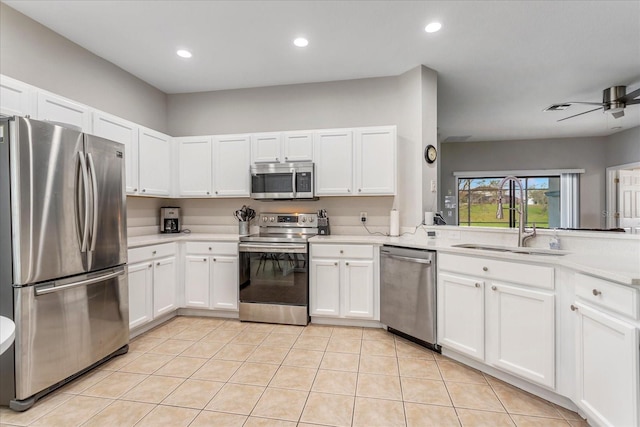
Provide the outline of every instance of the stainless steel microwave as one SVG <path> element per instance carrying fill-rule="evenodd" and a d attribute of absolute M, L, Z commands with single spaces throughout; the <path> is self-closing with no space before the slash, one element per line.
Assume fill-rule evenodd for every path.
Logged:
<path fill-rule="evenodd" d="M 309 162 L 299 162 L 295 163 L 270 163 L 253 165 L 250 169 L 251 177 L 251 198 L 261 200 L 280 200 L 303 199 L 311 200 L 315 199 L 314 194 L 314 164 Z"/>

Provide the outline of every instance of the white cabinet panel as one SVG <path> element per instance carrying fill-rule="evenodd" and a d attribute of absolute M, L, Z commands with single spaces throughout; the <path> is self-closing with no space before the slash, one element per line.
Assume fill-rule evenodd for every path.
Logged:
<path fill-rule="evenodd" d="M 484 282 L 480 279 L 467 278 L 441 272 L 438 277 L 438 291 L 437 295 L 438 301 L 438 330 L 439 342 L 442 346 L 451 348 L 479 360 L 484 360 L 484 346 L 485 342 L 484 329 Z"/>
<path fill-rule="evenodd" d="M 34 100 L 35 94 L 35 88 L 29 85 L 0 74 L 0 113 L 9 116 L 15 115 L 24 116 L 28 115 L 35 116 L 36 108 Z"/>
<path fill-rule="evenodd" d="M 154 267 L 153 304 L 154 317 L 167 313 L 176 309 L 177 290 L 176 279 L 176 257 L 171 257 L 155 261 Z"/>
<path fill-rule="evenodd" d="M 196 255 L 187 255 L 185 258 L 185 280 L 184 284 L 185 290 L 185 307 L 205 308 L 209 308 L 209 263 L 209 257 Z"/>
<path fill-rule="evenodd" d="M 153 320 L 153 291 L 152 287 L 153 275 L 153 263 L 150 261 L 128 265 L 128 272 L 129 312 L 129 328 L 132 329 Z"/>
<path fill-rule="evenodd" d="M 343 300 L 344 304 L 343 311 L 345 317 L 373 319 L 374 315 L 374 275 L 373 271 L 374 265 L 373 261 L 354 260 L 344 261 L 343 274 Z"/>
<path fill-rule="evenodd" d="M 43 92 L 39 92 L 37 96 L 37 119 L 57 122 L 63 124 L 68 124 L 80 129 L 85 132 L 91 133 L 91 116 L 89 108 L 86 106 L 55 95 Z"/>
<path fill-rule="evenodd" d="M 340 314 L 340 268 L 338 260 L 326 260 L 312 259 L 310 275 L 311 275 L 310 296 L 310 314 L 313 316 L 325 316 L 338 317 Z"/>
<path fill-rule="evenodd" d="M 211 294 L 210 307 L 213 309 L 234 310 L 238 310 L 238 257 L 220 256 L 215 256 L 211 258 Z"/>
<path fill-rule="evenodd" d="M 179 166 L 179 188 L 178 192 L 179 196 L 190 197 L 202 196 L 206 197 L 211 195 L 212 177 L 212 143 L 210 137 L 184 137 L 173 139 L 178 146 Z"/>
<path fill-rule="evenodd" d="M 247 135 L 214 136 L 214 157 L 213 161 L 214 169 L 214 190 L 215 196 L 222 197 L 250 197 L 250 175 L 249 171 L 250 163 L 250 137 Z"/>
<path fill-rule="evenodd" d="M 283 140 L 284 162 L 290 162 L 313 161 L 313 132 L 285 132 L 283 135 Z"/>
<path fill-rule="evenodd" d="M 138 126 L 133 123 L 105 113 L 93 111 L 93 134 L 108 139 L 124 144 L 125 150 L 125 171 L 126 192 L 130 194 L 138 193 Z"/>
<path fill-rule="evenodd" d="M 356 149 L 355 154 L 356 188 L 358 194 L 367 195 L 392 195 L 396 193 L 396 130 L 395 126 L 370 128 L 356 129 L 354 135 Z"/>
<path fill-rule="evenodd" d="M 327 195 L 353 195 L 353 132 L 349 130 L 338 130 L 336 131 L 319 131 L 314 134 L 314 156 L 316 175 L 316 195 L 320 196 Z"/>
<path fill-rule="evenodd" d="M 274 132 L 270 133 L 260 133 L 251 135 L 251 163 L 280 162 L 284 159 L 281 153 L 282 143 L 282 134 L 279 132 Z"/>
<path fill-rule="evenodd" d="M 171 168 L 170 143 L 170 136 L 146 128 L 140 128 L 139 137 L 139 178 L 140 194 L 145 195 L 170 196 Z"/>

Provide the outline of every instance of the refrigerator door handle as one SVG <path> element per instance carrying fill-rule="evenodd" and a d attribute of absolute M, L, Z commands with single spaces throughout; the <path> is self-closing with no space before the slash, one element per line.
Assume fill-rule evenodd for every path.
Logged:
<path fill-rule="evenodd" d="M 84 152 L 80 151 L 79 150 L 78 154 L 83 184 L 84 196 L 84 223 L 82 228 L 81 241 L 81 252 L 86 252 L 88 245 L 89 216 L 89 194 L 87 168 Z M 76 204 L 80 198 L 79 189 L 78 187 L 76 196 L 77 198 Z M 79 216 L 79 209 L 76 214 Z M 82 221 L 78 218 L 80 223 Z"/>
<path fill-rule="evenodd" d="M 92 211 L 93 215 L 92 221 L 91 238 L 90 251 L 94 251 L 96 244 L 96 238 L 98 223 L 98 204 L 99 202 L 97 181 L 95 165 L 94 164 L 92 154 L 88 153 L 89 177 L 91 181 L 92 185 L 93 201 L 93 207 Z"/>
<path fill-rule="evenodd" d="M 123 267 L 120 270 L 96 277 L 80 281 L 58 286 L 53 286 L 41 288 L 36 287 L 35 292 L 36 296 L 44 295 L 61 291 L 67 290 L 73 288 L 84 286 L 104 281 L 124 274 L 125 271 Z"/>

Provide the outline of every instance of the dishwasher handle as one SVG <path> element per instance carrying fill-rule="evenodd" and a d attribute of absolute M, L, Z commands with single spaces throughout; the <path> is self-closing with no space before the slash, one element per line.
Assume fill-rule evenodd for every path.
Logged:
<path fill-rule="evenodd" d="M 424 259 L 411 257 L 397 255 L 393 255 L 388 252 L 381 252 L 383 255 L 392 259 L 400 260 L 404 261 L 408 261 L 427 265 L 431 265 L 432 261 L 428 259 Z"/>

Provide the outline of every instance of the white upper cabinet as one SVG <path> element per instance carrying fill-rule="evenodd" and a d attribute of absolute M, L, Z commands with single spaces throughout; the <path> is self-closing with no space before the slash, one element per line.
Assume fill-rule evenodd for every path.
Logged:
<path fill-rule="evenodd" d="M 210 137 L 183 137 L 173 139 L 178 146 L 179 168 L 179 188 L 178 192 L 179 196 L 188 197 L 207 197 L 211 195 L 212 191 L 212 142 Z"/>
<path fill-rule="evenodd" d="M 131 194 L 138 193 L 138 126 L 131 122 L 125 120 L 102 112 L 93 111 L 93 134 L 108 139 L 124 144 L 125 149 L 126 187 L 126 193 Z"/>
<path fill-rule="evenodd" d="M 314 138 L 314 154 L 316 177 L 316 195 L 320 196 L 327 195 L 353 195 L 353 132 L 350 130 L 334 130 L 332 131 L 316 131 Z"/>
<path fill-rule="evenodd" d="M 396 191 L 396 126 L 391 126 L 381 127 L 356 129 L 354 133 L 355 147 L 355 186 L 357 194 L 368 195 L 394 195 Z"/>
<path fill-rule="evenodd" d="M 29 115 L 34 116 L 36 110 L 33 96 L 35 92 L 33 87 L 0 74 L 0 113 L 6 115 L 10 116 L 14 115 L 23 116 Z"/>
<path fill-rule="evenodd" d="M 145 195 L 162 196 L 170 196 L 171 170 L 171 149 L 169 136 L 146 128 L 141 127 L 139 133 L 139 194 Z"/>
<path fill-rule="evenodd" d="M 282 154 L 282 133 L 278 132 L 273 132 L 269 133 L 251 134 L 251 163 L 267 163 L 280 162 L 284 160 L 284 156 Z"/>
<path fill-rule="evenodd" d="M 250 174 L 249 172 L 251 152 L 251 141 L 249 135 L 224 135 L 213 137 L 213 158 L 214 180 L 213 184 L 214 196 L 223 197 L 249 197 L 250 193 Z"/>
<path fill-rule="evenodd" d="M 45 92 L 38 92 L 37 97 L 37 113 L 36 118 L 40 120 L 52 121 L 62 124 L 67 124 L 75 127 L 85 132 L 91 133 L 91 116 L 90 109 L 86 106 L 56 95 Z"/>
<path fill-rule="evenodd" d="M 284 162 L 292 162 L 313 161 L 313 132 L 298 132 L 292 131 L 292 132 L 283 132 L 283 146 Z"/>

